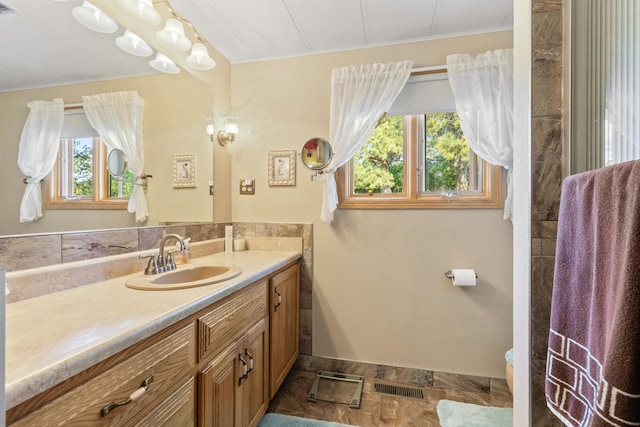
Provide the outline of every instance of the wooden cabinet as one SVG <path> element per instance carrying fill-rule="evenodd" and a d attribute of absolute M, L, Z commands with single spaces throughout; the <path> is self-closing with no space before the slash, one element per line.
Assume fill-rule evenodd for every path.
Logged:
<path fill-rule="evenodd" d="M 273 276 L 270 281 L 270 399 L 274 396 L 299 355 L 299 267 L 297 263 Z"/>
<path fill-rule="evenodd" d="M 216 304 L 207 312 L 198 318 L 198 333 L 200 362 L 207 365 L 198 373 L 199 393 L 199 426 L 204 427 L 240 427 L 255 426 L 266 411 L 269 399 L 268 377 L 269 373 L 269 322 L 267 306 L 267 279 L 257 282 L 239 291 Z"/>
<path fill-rule="evenodd" d="M 141 425 L 168 426 L 177 425 L 174 420 L 184 420 L 192 425 L 195 411 L 194 396 L 193 370 L 195 365 L 194 344 L 194 325 L 191 324 L 155 343 L 150 343 L 149 347 L 133 355 L 123 362 L 76 387 L 14 423 L 13 426 L 61 425 L 70 426 L 122 426 Z M 105 409 L 113 402 L 124 403 L 120 406 L 114 406 L 105 414 Z M 130 396 L 134 396 L 134 391 L 136 397 L 130 403 L 125 403 Z M 146 391 L 141 385 L 147 380 Z M 144 420 L 152 421 L 151 425 Z"/>
<path fill-rule="evenodd" d="M 206 366 L 199 374 L 199 427 L 235 427 L 256 426 L 265 412 L 269 403 L 267 378 L 268 366 L 268 319 L 264 317 L 236 341 L 227 347 Z"/>
<path fill-rule="evenodd" d="M 152 426 L 255 427 L 266 411 L 270 400 L 284 380 L 299 355 L 299 267 L 296 263 L 253 283 L 102 362 L 13 408 L 7 414 L 7 423 L 17 427 L 38 425 L 93 426 Z"/>

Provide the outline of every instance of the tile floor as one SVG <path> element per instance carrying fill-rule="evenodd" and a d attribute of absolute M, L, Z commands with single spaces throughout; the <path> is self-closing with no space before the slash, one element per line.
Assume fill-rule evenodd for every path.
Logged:
<path fill-rule="evenodd" d="M 479 386 L 473 381 L 467 381 L 465 377 L 455 375 L 434 373 L 432 385 L 425 388 L 425 399 L 421 400 L 377 394 L 373 392 L 373 378 L 365 377 L 360 409 L 351 408 L 345 404 L 320 401 L 310 402 L 305 400 L 318 372 L 293 368 L 271 403 L 268 412 L 272 412 L 366 427 L 388 426 L 419 427 L 440 426 L 435 408 L 439 400 L 445 399 L 498 407 L 512 407 L 512 397 L 504 380 L 492 379 L 488 381 L 488 386 Z M 399 385 L 412 385 L 395 383 Z M 394 383 L 388 381 L 383 383 Z"/>

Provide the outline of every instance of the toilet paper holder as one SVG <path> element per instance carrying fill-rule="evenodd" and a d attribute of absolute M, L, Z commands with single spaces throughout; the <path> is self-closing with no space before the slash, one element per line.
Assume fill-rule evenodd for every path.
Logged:
<path fill-rule="evenodd" d="M 445 272 L 445 276 L 449 279 L 453 279 L 454 277 L 452 270 L 448 270 L 446 271 Z M 475 276 L 477 280 L 478 277 L 478 274 L 476 272 Z"/>

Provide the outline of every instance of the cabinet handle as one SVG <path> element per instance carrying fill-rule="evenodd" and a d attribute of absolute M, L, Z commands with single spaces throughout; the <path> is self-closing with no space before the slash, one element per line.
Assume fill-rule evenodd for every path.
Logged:
<path fill-rule="evenodd" d="M 274 311 L 277 311 L 278 307 L 280 306 L 282 301 L 282 297 L 281 294 L 277 288 L 274 288 L 274 292 L 276 293 L 278 297 L 278 301 L 274 308 Z"/>
<path fill-rule="evenodd" d="M 243 380 L 247 378 L 248 374 L 248 367 L 245 359 L 243 359 L 242 354 L 239 354 L 239 360 L 242 362 L 243 366 L 243 375 L 240 376 L 238 380 L 238 386 L 240 386 Z"/>
<path fill-rule="evenodd" d="M 154 377 L 151 375 L 142 382 L 140 387 L 131 394 L 125 399 L 117 402 L 113 402 L 103 407 L 101 411 L 101 417 L 105 417 L 112 411 L 116 409 L 117 407 L 127 405 L 134 402 L 140 398 L 148 389 L 151 382 L 153 382 Z"/>
<path fill-rule="evenodd" d="M 253 370 L 254 366 L 254 359 L 248 348 L 245 348 L 245 353 L 249 358 L 249 370 L 248 368 L 247 374 Z"/>

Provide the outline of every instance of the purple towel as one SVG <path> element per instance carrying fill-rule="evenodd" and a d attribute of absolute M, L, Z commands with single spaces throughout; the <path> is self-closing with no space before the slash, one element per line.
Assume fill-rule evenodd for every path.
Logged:
<path fill-rule="evenodd" d="M 551 312 L 551 327 L 547 354 L 546 395 L 548 407 L 568 426 L 640 426 L 640 161 L 632 161 L 568 177 L 563 182 L 558 231 L 554 284 Z"/>

